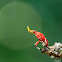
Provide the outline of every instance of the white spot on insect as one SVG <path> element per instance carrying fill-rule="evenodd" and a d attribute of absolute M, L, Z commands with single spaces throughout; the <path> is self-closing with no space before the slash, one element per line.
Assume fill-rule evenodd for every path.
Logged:
<path fill-rule="evenodd" d="M 40 42 L 42 42 L 41 40 Z"/>
<path fill-rule="evenodd" d="M 41 37 L 38 38 L 41 39 Z"/>
<path fill-rule="evenodd" d="M 45 37 L 45 39 L 46 44 L 47 42 Z"/>
<path fill-rule="evenodd" d="M 45 46 L 46 45 L 45 42 L 42 41 L 42 45 Z"/>
<path fill-rule="evenodd" d="M 40 34 L 39 37 L 41 38 Z"/>

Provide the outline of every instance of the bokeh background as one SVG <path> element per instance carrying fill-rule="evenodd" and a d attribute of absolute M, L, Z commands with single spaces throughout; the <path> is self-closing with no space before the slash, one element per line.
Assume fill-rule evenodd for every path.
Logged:
<path fill-rule="evenodd" d="M 54 60 L 62 60 L 60 59 L 52 59 L 48 56 L 43 54 L 35 48 L 34 44 L 37 40 L 37 39 L 34 35 L 34 34 L 28 32 L 27 30 L 27 26 L 30 26 L 30 28 L 41 32 L 45 35 L 49 42 L 49 45 L 53 45 L 56 42 L 61 42 L 62 44 L 62 0 L 0 0 L 0 62 L 47 62 L 45 61 L 50 62 L 54 62 Z M 40 47 L 42 48 L 42 45 L 40 44 L 41 46 Z"/>

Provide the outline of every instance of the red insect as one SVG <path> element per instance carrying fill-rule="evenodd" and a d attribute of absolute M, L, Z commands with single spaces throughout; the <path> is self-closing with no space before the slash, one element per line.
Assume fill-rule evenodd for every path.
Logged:
<path fill-rule="evenodd" d="M 30 26 L 27 26 L 28 32 L 32 33 L 36 34 L 35 35 L 38 39 L 38 41 L 33 45 L 37 46 L 39 42 L 41 42 L 43 46 L 48 46 L 49 42 L 48 44 L 48 41 L 43 34 L 39 32 L 34 30 L 30 30 L 29 27 Z"/>

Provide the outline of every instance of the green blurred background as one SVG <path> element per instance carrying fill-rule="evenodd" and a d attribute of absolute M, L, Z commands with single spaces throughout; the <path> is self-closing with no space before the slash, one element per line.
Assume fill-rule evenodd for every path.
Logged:
<path fill-rule="evenodd" d="M 41 32 L 45 35 L 49 42 L 49 45 L 53 45 L 56 42 L 62 42 L 62 0 L 0 0 L 0 62 L 47 62 L 45 61 L 50 62 L 55 62 L 53 61 L 58 59 L 52 59 L 48 56 L 43 54 L 35 48 L 34 44 L 37 40 L 37 39 L 34 35 L 34 34 L 29 33 L 27 30 L 27 26 L 30 26 L 30 28 Z M 42 49 L 42 44 L 41 47 Z"/>

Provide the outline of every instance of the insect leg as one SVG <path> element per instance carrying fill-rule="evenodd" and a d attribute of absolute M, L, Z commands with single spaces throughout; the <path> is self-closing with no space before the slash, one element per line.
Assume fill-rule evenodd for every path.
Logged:
<path fill-rule="evenodd" d="M 36 48 L 39 42 L 38 40 L 34 45 L 35 45 Z"/>
<path fill-rule="evenodd" d="M 38 50 L 41 50 L 41 48 L 37 47 L 37 46 L 40 41 L 38 41 L 34 44 L 35 46 Z"/>

